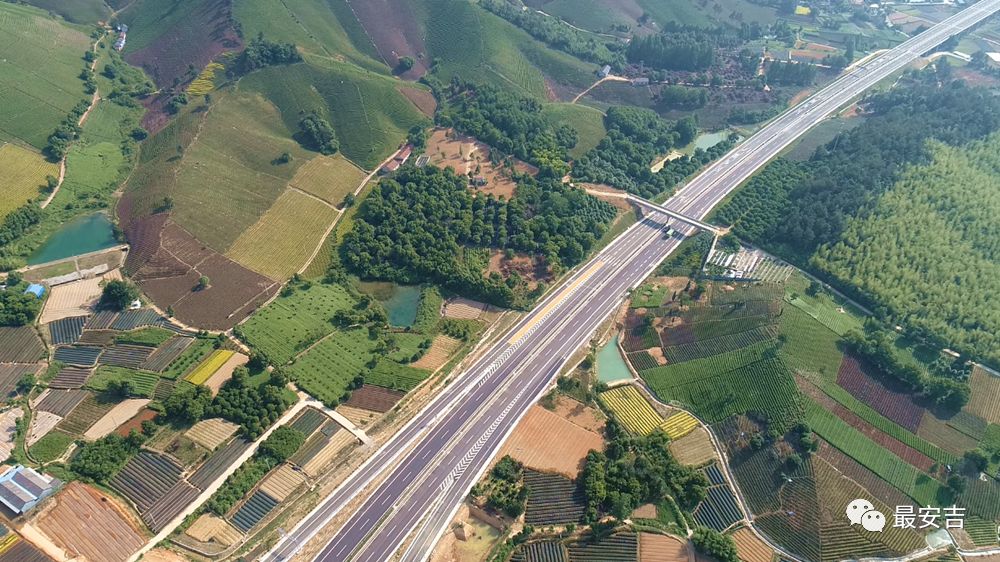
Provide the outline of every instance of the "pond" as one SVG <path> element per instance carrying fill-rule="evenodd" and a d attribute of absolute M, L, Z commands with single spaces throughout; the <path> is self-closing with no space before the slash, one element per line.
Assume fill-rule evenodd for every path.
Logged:
<path fill-rule="evenodd" d="M 386 309 L 390 326 L 405 328 L 412 326 L 415 321 L 420 300 L 421 290 L 420 286 L 405 286 L 387 282 L 360 282 L 359 289 L 363 292 L 371 295 L 381 302 Z"/>
<path fill-rule="evenodd" d="M 35 265 L 113 247 L 118 243 L 114 236 L 113 227 L 105 213 L 96 213 L 77 218 L 67 223 L 49 237 L 27 260 L 28 265 Z"/>
<path fill-rule="evenodd" d="M 617 381 L 631 378 L 631 374 L 619 349 L 619 336 L 615 335 L 611 340 L 598 350 L 596 361 L 596 365 L 598 378 L 601 382 L 610 383 Z"/>
<path fill-rule="evenodd" d="M 703 150 L 706 150 L 727 139 L 730 133 L 729 129 L 715 132 L 698 134 L 693 143 L 692 151 L 699 148 Z"/>

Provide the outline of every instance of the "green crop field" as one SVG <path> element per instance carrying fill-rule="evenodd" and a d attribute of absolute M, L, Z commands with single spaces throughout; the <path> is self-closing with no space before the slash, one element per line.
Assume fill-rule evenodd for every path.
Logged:
<path fill-rule="evenodd" d="M 637 22 L 622 10 L 614 9 L 618 7 L 616 3 L 603 0 L 551 0 L 543 4 L 545 13 L 563 20 L 577 27 L 592 31 L 607 32 L 615 25 L 625 25 L 633 28 Z"/>
<path fill-rule="evenodd" d="M 393 333 L 390 337 L 395 344 L 396 349 L 386 355 L 386 358 L 403 364 L 411 362 L 411 358 L 418 352 L 421 344 L 429 339 L 433 338 L 433 335 L 425 335 L 418 333 Z"/>
<path fill-rule="evenodd" d="M 863 330 L 863 314 L 849 303 L 831 294 L 822 291 L 814 297 L 805 293 L 810 281 L 802 275 L 794 274 L 789 278 L 786 288 L 786 300 L 815 319 L 822 324 L 839 335 L 843 335 L 852 330 Z"/>
<path fill-rule="evenodd" d="M 879 445 L 832 413 L 810 400 L 806 402 L 806 420 L 814 432 L 832 445 L 874 472 L 887 482 L 911 497 L 922 505 L 939 505 L 943 486 L 914 467 Z"/>
<path fill-rule="evenodd" d="M 233 4 L 233 14 L 242 25 L 245 37 L 253 37 L 262 32 L 271 40 L 294 43 L 305 52 L 313 55 L 337 58 L 342 57 L 367 69 L 388 73 L 389 69 L 383 64 L 377 52 L 351 11 L 350 7 L 345 0 L 329 0 L 321 3 L 311 0 L 285 0 L 281 2 L 266 0 L 236 0 Z"/>
<path fill-rule="evenodd" d="M 46 184 L 46 176 L 58 177 L 58 166 L 49 162 L 40 154 L 31 150 L 12 144 L 0 144 L 0 168 L 3 172 L 4 178 L 4 186 L 0 193 L 0 221 L 10 213 L 30 200 L 36 199 Z"/>
<path fill-rule="evenodd" d="M 653 308 L 660 307 L 669 296 L 669 287 L 664 284 L 648 283 L 644 283 L 637 288 L 632 292 L 630 306 L 634 308 Z"/>
<path fill-rule="evenodd" d="M 569 151 L 570 158 L 579 158 L 597 146 L 607 133 L 604 124 L 604 116 L 600 111 L 590 107 L 578 104 L 560 103 L 551 103 L 543 106 L 542 115 L 549 123 L 555 126 L 566 124 L 573 128 L 578 134 L 578 141 L 576 146 Z"/>
<path fill-rule="evenodd" d="M 110 366 L 100 366 L 96 371 L 87 381 L 85 387 L 98 392 L 106 391 L 111 381 L 127 381 L 132 383 L 134 395 L 148 398 L 152 398 L 159 379 L 157 375 L 126 368 Z"/>
<path fill-rule="evenodd" d="M 343 155 L 364 168 L 372 169 L 393 152 L 404 139 L 409 128 L 417 124 L 426 124 L 426 119 L 413 104 L 398 91 L 398 80 L 330 59 L 311 58 L 309 63 L 267 68 L 245 77 L 240 83 L 240 90 L 260 92 L 278 107 L 288 129 L 295 132 L 303 115 L 315 111 L 328 120 L 333 125 Z"/>
<path fill-rule="evenodd" d="M 546 77 L 573 89 L 582 90 L 594 81 L 596 65 L 585 63 L 571 56 L 548 47 L 513 25 L 471 3 L 448 0 L 423 0 L 426 17 L 426 46 L 430 56 L 441 60 L 437 73 L 445 83 L 456 75 L 488 82 L 540 99 L 547 99 Z"/>
<path fill-rule="evenodd" d="M 773 343 L 765 342 L 727 353 L 647 370 L 640 373 L 653 392 L 663 401 L 675 400 L 690 406 L 696 414 L 710 423 L 718 422 L 734 414 L 753 412 L 765 417 L 780 428 L 787 427 L 800 416 L 799 396 L 794 381 L 787 368 L 776 355 Z"/>
<path fill-rule="evenodd" d="M 359 328 L 345 331 L 338 331 L 321 341 L 295 361 L 287 370 L 302 388 L 328 405 L 336 404 L 347 389 L 348 384 L 358 375 L 364 373 L 376 341 L 370 339 L 367 330 Z"/>
<path fill-rule="evenodd" d="M 143 345 L 157 347 L 173 337 L 175 335 L 172 331 L 156 327 L 146 327 L 121 334 L 116 337 L 116 343 Z"/>
<path fill-rule="evenodd" d="M 74 440 L 73 436 L 58 430 L 52 430 L 28 448 L 32 458 L 39 462 L 44 463 L 50 462 L 60 457 Z"/>
<path fill-rule="evenodd" d="M 286 189 L 259 221 L 241 234 L 236 240 L 226 255 L 232 259 L 251 269 L 276 280 L 284 280 L 299 270 L 310 256 L 338 215 L 337 211 L 329 205 L 310 196 L 291 189 Z"/>
<path fill-rule="evenodd" d="M 225 252 L 244 230 L 257 222 L 279 197 L 299 166 L 311 156 L 291 138 L 291 131 L 285 127 L 276 108 L 264 98 L 252 92 L 239 91 L 235 93 L 215 96 L 196 141 L 186 148 L 171 194 L 175 202 L 172 217 L 201 241 L 218 251 Z M 285 152 L 292 155 L 292 162 L 278 165 L 271 162 Z"/>
<path fill-rule="evenodd" d="M 367 174 L 339 153 L 332 156 L 317 156 L 299 168 L 290 185 L 300 190 L 315 196 L 336 206 L 340 207 L 347 195 L 353 193 L 361 184 Z"/>
<path fill-rule="evenodd" d="M 213 351 L 214 347 L 213 339 L 206 339 L 199 338 L 193 343 L 161 373 L 161 376 L 168 379 L 177 379 L 192 369 Z"/>
<path fill-rule="evenodd" d="M 108 5 L 102 0 L 27 0 L 26 3 L 47 11 L 51 11 L 71 22 L 81 24 L 90 24 L 106 20 L 111 11 Z"/>
<path fill-rule="evenodd" d="M 402 391 L 410 391 L 430 375 L 428 371 L 400 364 L 394 361 L 382 359 L 378 362 L 365 379 L 365 383 Z"/>
<path fill-rule="evenodd" d="M 238 334 L 252 346 L 264 354 L 276 365 L 285 364 L 298 353 L 333 330 L 329 320 L 336 311 L 355 306 L 355 300 L 341 285 L 313 284 L 308 290 L 298 290 L 288 297 L 280 297 L 259 311 L 246 322 L 237 328 Z"/>
<path fill-rule="evenodd" d="M 781 354 L 784 361 L 793 369 L 821 374 L 826 377 L 836 377 L 843 355 L 838 343 L 840 339 L 838 335 L 795 306 L 786 306 L 780 319 L 782 335 L 786 338 L 781 348 Z"/>
<path fill-rule="evenodd" d="M 84 67 L 83 54 L 90 46 L 90 41 L 84 33 L 50 19 L 46 12 L 32 7 L 4 2 L 0 4 L 0 52 L 3 60 L 0 75 L 0 97 L 3 101 L 0 111 L 0 141 L 16 138 L 39 149 L 46 147 L 48 137 L 76 104 L 90 97 L 85 95 L 79 75 Z"/>

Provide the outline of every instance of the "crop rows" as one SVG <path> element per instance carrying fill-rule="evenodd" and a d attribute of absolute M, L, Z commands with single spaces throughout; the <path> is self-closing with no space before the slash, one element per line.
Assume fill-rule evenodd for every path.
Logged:
<path fill-rule="evenodd" d="M 288 426 L 303 433 L 307 438 L 321 425 L 328 419 L 326 415 L 318 410 L 310 407 L 303 410 Z"/>
<path fill-rule="evenodd" d="M 710 302 L 714 305 L 753 301 L 771 301 L 783 299 L 784 293 L 784 286 L 780 284 L 764 283 L 755 283 L 751 284 L 743 283 L 734 283 L 735 289 L 731 291 L 727 291 L 720 288 L 719 284 L 713 285 L 710 294 Z"/>
<path fill-rule="evenodd" d="M 161 376 L 170 379 L 177 379 L 182 376 L 199 363 L 214 350 L 213 341 L 208 339 L 197 338 L 173 361 L 161 372 Z"/>
<path fill-rule="evenodd" d="M 75 436 L 81 435 L 115 406 L 114 402 L 106 401 L 102 401 L 92 394 L 90 394 L 63 420 L 56 426 L 60 429 Z"/>
<path fill-rule="evenodd" d="M 119 313 L 115 311 L 106 310 L 98 312 L 92 316 L 89 317 L 86 323 L 85 328 L 89 330 L 105 330 L 110 329 L 119 316 Z"/>
<path fill-rule="evenodd" d="M 708 358 L 641 372 L 642 376 L 661 400 L 675 400 L 688 405 L 701 418 L 711 423 L 716 423 L 734 414 L 755 413 L 764 417 L 780 429 L 785 428 L 800 415 L 800 402 L 794 381 L 781 360 L 776 358 L 765 359 L 729 370 L 725 368 L 738 360 L 724 354 Z"/>
<path fill-rule="evenodd" d="M 65 417 L 84 400 L 90 395 L 88 392 L 80 390 L 50 390 L 42 400 L 36 404 L 35 408 L 40 411 L 51 413 L 60 417 Z"/>
<path fill-rule="evenodd" d="M 987 421 L 963 409 L 947 420 L 948 425 L 977 441 L 981 441 L 985 436 L 988 425 Z"/>
<path fill-rule="evenodd" d="M 547 541 L 542 541 L 521 545 L 518 549 L 510 558 L 510 562 L 569 562 L 569 554 L 565 547 L 559 542 Z"/>
<path fill-rule="evenodd" d="M 638 391 L 629 384 L 606 391 L 600 394 L 600 399 L 605 406 L 626 429 L 635 434 L 642 435 L 647 435 L 653 432 L 663 421 L 659 415 Z"/>
<path fill-rule="evenodd" d="M 176 359 L 194 342 L 194 338 L 177 336 L 172 338 L 156 349 L 140 367 L 141 369 L 159 373 L 166 369 L 168 365 Z"/>
<path fill-rule="evenodd" d="M 779 509 L 778 496 L 782 480 L 779 474 L 780 464 L 769 449 L 748 450 L 738 456 L 734 456 L 731 464 L 736 481 L 744 496 L 751 511 L 758 514 L 773 511 Z"/>
<path fill-rule="evenodd" d="M 635 352 L 627 353 L 626 356 L 629 362 L 633 367 L 637 371 L 654 368 L 660 365 L 655 358 L 650 355 L 647 351 L 639 351 Z"/>
<path fill-rule="evenodd" d="M 383 413 L 391 409 L 405 395 L 403 392 L 377 386 L 366 384 L 360 388 L 353 391 L 350 399 L 344 404 L 353 407 Z"/>
<path fill-rule="evenodd" d="M 791 481 L 784 485 L 781 492 L 782 502 L 780 511 L 755 518 L 758 528 L 790 551 L 817 562 L 821 559 L 821 550 L 819 530 L 819 517 L 817 511 L 817 498 L 814 479 L 808 476 L 792 477 Z"/>
<path fill-rule="evenodd" d="M 969 514 L 977 515 L 985 519 L 1000 520 L 1000 483 L 993 479 L 982 480 L 975 478 L 969 480 L 966 490 L 959 497 L 956 503 L 967 508 Z"/>
<path fill-rule="evenodd" d="M 22 326 L 20 327 L 0 327 L 0 363 L 27 363 L 37 361 L 45 355 L 45 348 L 32 326 Z"/>
<path fill-rule="evenodd" d="M 743 518 L 733 493 L 727 485 L 709 487 L 707 497 L 697 507 L 693 514 L 695 521 L 700 525 L 708 527 L 720 532 L 728 528 Z"/>
<path fill-rule="evenodd" d="M 127 332 L 144 326 L 148 326 L 157 324 L 164 320 L 154 309 L 145 308 L 144 309 L 128 310 L 121 312 L 111 325 L 110 327 L 115 330 Z"/>
<path fill-rule="evenodd" d="M 22 377 L 27 374 L 37 374 L 40 367 L 36 364 L 0 364 L 0 399 L 4 398 L 12 394 L 15 390 L 17 384 Z"/>
<path fill-rule="evenodd" d="M 83 369 L 75 367 L 63 367 L 53 380 L 49 384 L 49 388 L 62 389 L 77 389 L 83 386 L 92 372 L 90 369 Z"/>
<path fill-rule="evenodd" d="M 64 346 L 57 348 L 54 354 L 54 359 L 63 363 L 87 367 L 95 365 L 102 351 L 102 348 L 89 346 Z"/>
<path fill-rule="evenodd" d="M 152 398 L 160 379 L 157 375 L 126 368 L 110 366 L 101 366 L 86 382 L 86 388 L 101 392 L 107 390 L 112 382 L 128 382 L 132 384 L 132 395 Z"/>
<path fill-rule="evenodd" d="M 210 455 L 187 479 L 191 484 L 203 491 L 225 471 L 227 467 L 231 464 L 252 445 L 244 439 L 237 437 Z"/>
<path fill-rule="evenodd" d="M 699 425 L 697 420 L 687 412 L 679 412 L 679 413 L 669 416 L 660 426 L 667 435 L 673 440 L 679 439 L 687 435 Z"/>
<path fill-rule="evenodd" d="M 922 474 L 919 470 L 890 453 L 867 437 L 812 401 L 806 404 L 807 421 L 812 429 L 825 440 L 877 474 L 883 479 L 908 495 L 914 496 L 916 481 Z M 933 498 L 913 497 L 922 503 L 926 499 L 933 504 Z"/>
<path fill-rule="evenodd" d="M 628 329 L 623 332 L 622 345 L 626 352 L 631 352 L 643 350 L 659 346 L 660 342 L 659 337 L 655 328 L 643 324 L 634 328 Z"/>
<path fill-rule="evenodd" d="M 181 480 L 175 484 L 157 501 L 155 505 L 141 515 L 143 520 L 155 533 L 161 531 L 198 497 L 200 491 L 185 481 Z"/>
<path fill-rule="evenodd" d="M 278 502 L 263 491 L 258 490 L 247 500 L 233 516 L 231 521 L 235 527 L 245 533 L 251 529 L 271 511 L 277 506 Z"/>
<path fill-rule="evenodd" d="M 525 515 L 525 523 L 529 525 L 542 526 L 565 524 L 572 523 L 576 524 L 581 523 L 586 509 L 586 499 L 577 485 L 571 480 L 559 475 L 526 470 L 524 474 L 524 484 L 529 489 L 529 493 Z"/>
<path fill-rule="evenodd" d="M 52 345 L 72 344 L 78 341 L 82 333 L 84 324 L 87 319 L 86 315 L 73 317 L 64 318 L 50 322 L 48 326 Z"/>
<path fill-rule="evenodd" d="M 149 510 L 179 481 L 183 468 L 170 458 L 166 456 L 148 451 L 141 451 L 126 464 L 119 473 L 114 476 L 109 483 L 111 487 L 122 494 L 133 502 L 141 513 Z"/>
<path fill-rule="evenodd" d="M 378 362 L 365 379 L 366 383 L 395 390 L 408 391 L 413 389 L 429 376 L 430 372 L 401 364 L 393 361 L 383 359 Z"/>
<path fill-rule="evenodd" d="M 753 345 L 769 341 L 777 337 L 779 330 L 774 324 L 749 330 L 696 341 L 689 343 L 662 348 L 664 353 L 670 363 L 678 363 L 725 353 Z"/>
<path fill-rule="evenodd" d="M 900 392 L 895 392 L 887 388 L 867 374 L 859 361 L 851 355 L 845 355 L 837 376 L 837 383 L 857 399 L 872 407 L 875 411 L 910 431 L 916 431 L 919 427 L 924 414 L 924 409 L 916 405 L 908 393 Z"/>
<path fill-rule="evenodd" d="M 349 382 L 357 376 L 365 373 L 365 363 L 374 346 L 374 342 L 368 338 L 367 330 L 354 329 L 335 332 L 320 342 L 299 358 L 288 370 L 305 390 L 329 405 L 336 404 L 343 396 Z"/>
<path fill-rule="evenodd" d="M 106 346 L 110 344 L 116 339 L 118 332 L 111 330 L 97 330 L 85 329 L 78 341 L 79 344 L 86 345 Z"/>
<path fill-rule="evenodd" d="M 998 526 L 993 522 L 977 517 L 970 517 L 965 519 L 964 524 L 964 529 L 977 547 L 988 546 L 994 546 L 1000 543 L 1000 537 L 998 537 Z"/>
<path fill-rule="evenodd" d="M 132 345 L 114 345 L 106 350 L 99 359 L 99 364 L 132 369 L 136 369 L 144 363 L 149 357 L 153 353 L 154 349 L 146 346 Z"/>
<path fill-rule="evenodd" d="M 689 324 L 716 321 L 729 321 L 747 318 L 774 318 L 781 312 L 781 300 L 773 300 L 771 301 L 760 301 L 740 302 L 718 305 L 691 305 L 688 309 L 681 312 L 680 316 L 684 323 Z"/>
<path fill-rule="evenodd" d="M 233 356 L 235 352 L 228 350 L 215 350 L 213 353 L 187 375 L 185 376 L 184 380 L 196 385 L 204 384 L 207 380 Z"/>
<path fill-rule="evenodd" d="M 570 562 L 636 562 L 638 555 L 638 539 L 635 533 L 619 533 L 596 543 L 582 542 L 570 544 L 568 548 Z"/>

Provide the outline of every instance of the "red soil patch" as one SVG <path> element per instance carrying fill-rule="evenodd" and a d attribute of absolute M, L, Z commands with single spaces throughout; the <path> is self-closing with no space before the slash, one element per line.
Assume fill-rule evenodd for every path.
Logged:
<path fill-rule="evenodd" d="M 880 414 L 911 431 L 917 431 L 925 410 L 913 402 L 909 393 L 890 389 L 868 374 L 866 366 L 853 356 L 846 353 L 838 371 L 837 383 L 857 399 L 870 406 Z"/>
<path fill-rule="evenodd" d="M 176 318 L 185 324 L 208 329 L 229 329 L 251 313 L 277 290 L 277 284 L 206 247 L 185 230 L 161 214 L 131 222 L 126 229 L 126 234 L 134 250 L 128 257 L 125 268 L 150 299 L 162 309 L 172 307 Z M 206 289 L 196 290 L 200 276 L 208 276 L 212 284 Z"/>
<path fill-rule="evenodd" d="M 154 419 L 157 415 L 156 411 L 146 408 L 141 411 L 135 416 L 120 426 L 115 431 L 115 433 L 121 436 L 128 436 L 131 430 L 142 431 L 142 422 L 145 421 Z"/>
<path fill-rule="evenodd" d="M 227 0 L 203 0 L 194 5 L 185 16 L 172 26 L 163 29 L 160 35 L 148 45 L 138 51 L 129 51 L 127 43 L 125 59 L 130 63 L 142 67 L 160 87 L 171 87 L 175 79 L 186 82 L 195 77 L 188 74 L 188 66 L 192 65 L 199 70 L 224 51 L 238 49 L 242 45 L 231 25 L 231 2 Z"/>
<path fill-rule="evenodd" d="M 395 67 L 401 57 L 408 56 L 414 59 L 414 65 L 410 70 L 399 75 L 404 78 L 414 80 L 426 73 L 428 68 L 420 56 L 425 52 L 423 32 L 408 0 L 348 0 L 348 4 L 372 41 L 384 62 L 391 67 Z"/>
<path fill-rule="evenodd" d="M 411 102 L 423 113 L 429 117 L 433 117 L 437 107 L 437 102 L 432 93 L 428 91 L 411 87 L 399 87 L 399 92 Z"/>

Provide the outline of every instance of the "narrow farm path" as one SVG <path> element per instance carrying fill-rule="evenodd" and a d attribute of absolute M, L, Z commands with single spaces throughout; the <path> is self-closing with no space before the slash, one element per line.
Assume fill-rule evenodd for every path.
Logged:
<path fill-rule="evenodd" d="M 582 97 L 601 84 L 605 82 L 613 81 L 622 82 L 628 82 L 629 79 L 621 76 L 609 75 L 598 80 L 586 89 L 577 95 L 570 103 L 574 104 L 578 102 Z"/>

